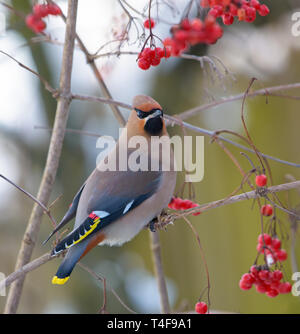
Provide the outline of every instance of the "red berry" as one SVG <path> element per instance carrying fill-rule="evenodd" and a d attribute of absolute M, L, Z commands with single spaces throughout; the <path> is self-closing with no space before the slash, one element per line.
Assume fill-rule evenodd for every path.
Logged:
<path fill-rule="evenodd" d="M 159 47 L 157 48 L 156 49 L 156 53 L 159 58 L 161 58 L 165 57 L 165 49 L 163 49 Z"/>
<path fill-rule="evenodd" d="M 26 16 L 26 20 L 25 21 L 27 26 L 32 29 L 34 27 L 35 23 L 37 20 L 36 16 L 32 14 L 30 14 Z"/>
<path fill-rule="evenodd" d="M 150 24 L 152 29 L 153 27 L 154 29 L 155 23 L 155 21 L 151 18 L 150 17 L 150 21 L 149 23 L 149 19 L 148 19 L 144 21 L 144 26 L 146 29 L 150 29 Z"/>
<path fill-rule="evenodd" d="M 275 270 L 272 275 L 273 281 L 280 281 L 283 277 L 283 275 L 281 271 L 279 270 Z"/>
<path fill-rule="evenodd" d="M 241 279 L 242 281 L 249 284 L 253 284 L 255 280 L 254 276 L 248 273 L 247 273 L 243 274 L 243 275 Z"/>
<path fill-rule="evenodd" d="M 202 22 L 199 18 L 195 18 L 191 23 L 191 26 L 192 30 L 199 31 L 201 31 L 203 27 L 203 23 Z"/>
<path fill-rule="evenodd" d="M 269 272 L 268 270 L 261 270 L 260 272 L 259 270 L 258 276 L 262 281 L 266 281 L 269 280 L 270 277 Z"/>
<path fill-rule="evenodd" d="M 267 179 L 266 175 L 262 174 L 261 175 L 257 175 L 255 180 L 256 184 L 258 187 L 262 187 L 266 185 L 267 183 Z"/>
<path fill-rule="evenodd" d="M 191 203 L 191 201 L 186 199 L 187 200 L 182 200 L 181 205 L 181 209 L 185 210 L 191 208 L 192 201 Z"/>
<path fill-rule="evenodd" d="M 200 314 L 206 314 L 208 310 L 207 304 L 204 302 L 199 302 L 197 303 L 196 303 L 195 307 L 195 311 Z"/>
<path fill-rule="evenodd" d="M 269 289 L 270 290 L 266 291 L 266 295 L 272 298 L 276 297 L 279 293 L 276 289 L 271 289 L 273 288 Z"/>
<path fill-rule="evenodd" d="M 226 12 L 228 13 L 223 14 L 222 16 L 223 22 L 225 25 L 229 25 L 233 24 L 234 20 L 234 16 L 230 13 Z"/>
<path fill-rule="evenodd" d="M 138 64 L 139 68 L 143 69 L 141 70 L 146 70 L 150 68 L 150 62 L 144 58 L 140 58 L 138 61 Z"/>
<path fill-rule="evenodd" d="M 279 293 L 283 294 L 290 293 L 292 289 L 292 288 L 291 284 L 288 282 L 283 282 L 285 283 L 281 283 L 278 288 Z"/>
<path fill-rule="evenodd" d="M 258 0 L 250 0 L 250 6 L 255 8 L 257 11 L 259 9 L 261 5 L 260 4 Z"/>
<path fill-rule="evenodd" d="M 257 276 L 259 271 L 258 270 L 254 264 L 253 266 L 251 266 L 250 270 L 251 274 L 255 277 Z"/>
<path fill-rule="evenodd" d="M 273 207 L 271 205 L 267 204 L 268 205 L 263 205 L 261 208 L 261 214 L 265 216 L 271 216 L 273 213 Z"/>
<path fill-rule="evenodd" d="M 181 23 L 181 25 L 182 29 L 186 30 L 190 30 L 191 29 L 191 25 L 189 19 L 185 18 L 187 19 L 183 19 Z"/>
<path fill-rule="evenodd" d="M 216 5 L 212 8 L 215 10 L 216 10 L 218 16 L 221 16 L 223 13 L 223 7 L 220 5 Z"/>
<path fill-rule="evenodd" d="M 267 6 L 263 4 L 262 6 L 261 4 L 259 10 L 258 8 L 258 12 L 261 16 L 265 16 L 268 15 L 270 11 L 268 7 Z"/>
<path fill-rule="evenodd" d="M 37 4 L 33 6 L 33 12 L 36 16 L 36 17 L 40 18 L 45 17 L 49 14 L 48 11 L 48 6 L 46 5 L 41 4 Z"/>
<path fill-rule="evenodd" d="M 245 22 L 246 20 L 246 22 L 250 22 L 250 23 L 254 21 L 256 17 L 256 11 L 254 8 L 250 8 L 254 10 L 255 11 L 248 11 L 248 14 L 246 10 Z"/>
<path fill-rule="evenodd" d="M 208 15 L 212 16 L 212 17 L 216 18 L 220 15 L 218 15 L 218 11 L 215 9 L 213 8 L 209 10 Z"/>
<path fill-rule="evenodd" d="M 278 291 L 279 287 L 281 283 L 278 281 L 272 281 L 271 285 L 270 286 L 271 289 L 274 289 Z"/>
<path fill-rule="evenodd" d="M 189 36 L 189 32 L 185 30 L 179 30 L 175 32 L 174 36 L 175 40 L 181 41 L 185 42 L 188 38 Z"/>
<path fill-rule="evenodd" d="M 157 53 L 153 59 L 152 58 L 151 65 L 154 66 L 158 66 L 160 63 L 160 59 L 161 59 L 158 55 Z"/>
<path fill-rule="evenodd" d="M 270 244 L 271 246 L 272 240 L 272 239 L 270 235 L 266 233 L 262 234 L 260 234 L 258 238 L 258 243 L 262 245 L 265 243 L 265 244 L 269 246 Z"/>
<path fill-rule="evenodd" d="M 240 21 L 244 21 L 246 16 L 246 13 L 244 8 L 239 8 L 237 11 L 238 20 Z"/>
<path fill-rule="evenodd" d="M 172 209 L 177 210 L 181 209 L 180 208 L 181 199 L 176 197 L 175 197 L 172 202 Z"/>
<path fill-rule="evenodd" d="M 273 249 L 277 250 L 281 248 L 281 241 L 279 239 L 275 238 L 272 239 L 272 243 L 271 245 Z"/>
<path fill-rule="evenodd" d="M 281 250 L 277 250 L 275 254 L 276 254 L 276 256 L 277 260 L 281 262 L 286 260 L 287 258 L 287 252 L 283 249 L 279 249 Z"/>
<path fill-rule="evenodd" d="M 55 4 L 49 4 L 47 5 L 48 13 L 48 14 L 53 15 L 61 15 L 62 13 L 60 7 L 59 7 Z"/>
<path fill-rule="evenodd" d="M 240 289 L 244 290 L 248 290 L 252 288 L 252 283 L 245 282 L 242 278 L 239 282 L 239 285 Z"/>
<path fill-rule="evenodd" d="M 151 64 L 152 59 L 155 57 L 155 51 L 150 48 L 145 48 L 140 55 L 139 58 L 142 58 Z"/>
<path fill-rule="evenodd" d="M 257 292 L 262 293 L 266 293 L 268 290 L 267 284 L 266 286 L 264 283 L 260 283 L 256 285 L 256 288 Z"/>
<path fill-rule="evenodd" d="M 43 31 L 46 27 L 46 23 L 42 20 L 38 20 L 35 24 L 34 30 L 38 33 Z"/>
<path fill-rule="evenodd" d="M 235 4 L 230 4 L 229 9 L 229 11 L 233 16 L 237 16 L 238 8 Z"/>

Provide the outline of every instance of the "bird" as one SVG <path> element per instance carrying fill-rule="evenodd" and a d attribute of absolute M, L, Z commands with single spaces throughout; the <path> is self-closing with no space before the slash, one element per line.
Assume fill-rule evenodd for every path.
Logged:
<path fill-rule="evenodd" d="M 163 110 L 159 103 L 149 96 L 143 95 L 138 95 L 133 98 L 132 107 L 126 126 L 122 131 L 118 141 L 115 146 L 98 164 L 76 194 L 69 208 L 58 225 L 44 242 L 45 243 L 59 230 L 75 217 L 74 229 L 64 238 L 55 245 L 51 252 L 52 257 L 64 252 L 66 253 L 55 275 L 52 279 L 52 284 L 63 285 L 69 280 L 71 273 L 78 262 L 93 248 L 98 245 L 120 246 L 134 238 L 138 233 L 150 223 L 149 227 L 153 231 L 153 223 L 171 201 L 176 184 L 176 165 L 170 139 L 166 127 Z M 124 167 L 124 161 L 121 161 L 122 156 L 128 166 L 131 161 L 147 161 L 148 169 Z M 158 150 L 151 150 L 151 141 L 154 139 L 167 138 L 166 145 L 160 145 Z M 144 144 L 137 150 L 129 146 L 130 141 L 141 137 Z M 116 170 L 107 170 L 106 165 L 109 160 L 116 158 Z M 153 170 L 148 166 L 154 163 L 158 167 Z M 169 167 L 164 161 L 166 156 L 168 156 Z"/>

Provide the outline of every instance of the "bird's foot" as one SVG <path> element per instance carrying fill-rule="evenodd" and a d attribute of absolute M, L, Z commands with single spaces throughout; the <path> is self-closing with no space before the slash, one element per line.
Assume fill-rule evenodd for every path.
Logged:
<path fill-rule="evenodd" d="M 162 211 L 160 215 L 157 217 L 156 217 L 149 222 L 147 226 L 148 226 L 151 232 L 155 232 L 158 230 L 165 228 L 167 224 L 172 223 L 168 221 L 169 215 L 167 212 L 163 211 Z"/>

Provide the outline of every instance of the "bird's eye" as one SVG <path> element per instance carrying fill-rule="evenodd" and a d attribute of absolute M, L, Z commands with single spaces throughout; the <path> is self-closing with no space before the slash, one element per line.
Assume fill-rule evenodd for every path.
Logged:
<path fill-rule="evenodd" d="M 147 118 L 145 117 L 149 116 L 149 112 L 145 112 L 136 108 L 135 109 L 137 113 L 137 115 L 140 119 Z"/>

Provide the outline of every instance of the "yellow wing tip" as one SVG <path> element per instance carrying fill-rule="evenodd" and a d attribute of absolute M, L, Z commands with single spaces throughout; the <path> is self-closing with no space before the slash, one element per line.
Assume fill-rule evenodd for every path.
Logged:
<path fill-rule="evenodd" d="M 69 276 L 68 276 L 64 278 L 59 278 L 56 276 L 55 275 L 52 279 L 52 284 L 56 284 L 61 285 L 65 284 L 68 280 L 69 278 Z"/>

